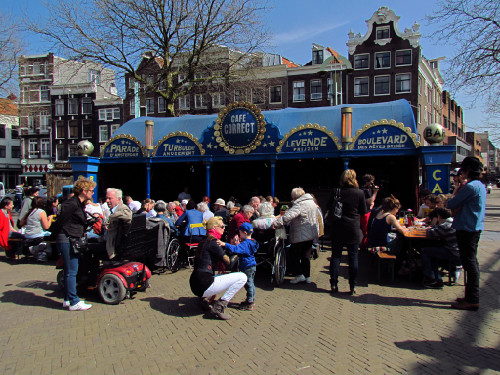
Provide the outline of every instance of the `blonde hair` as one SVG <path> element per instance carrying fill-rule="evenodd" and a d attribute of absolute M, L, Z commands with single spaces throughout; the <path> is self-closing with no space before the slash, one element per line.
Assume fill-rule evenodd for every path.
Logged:
<path fill-rule="evenodd" d="M 206 222 L 206 229 L 208 230 L 213 229 L 216 227 L 223 225 L 223 218 L 219 216 L 215 216 L 211 218 Z"/>
<path fill-rule="evenodd" d="M 292 200 L 296 200 L 297 199 L 306 193 L 303 188 L 299 187 L 298 187 L 293 189 L 292 188 L 291 195 Z"/>
<path fill-rule="evenodd" d="M 356 188 L 359 188 L 358 181 L 357 183 L 356 176 L 356 172 L 352 169 L 346 169 L 342 174 L 340 178 L 340 185 L 341 187 L 348 186 Z"/>
<path fill-rule="evenodd" d="M 95 188 L 96 184 L 95 182 L 83 177 L 79 177 L 77 181 L 74 183 L 73 188 L 73 193 L 78 196 L 79 195 L 85 190 L 90 190 Z"/>

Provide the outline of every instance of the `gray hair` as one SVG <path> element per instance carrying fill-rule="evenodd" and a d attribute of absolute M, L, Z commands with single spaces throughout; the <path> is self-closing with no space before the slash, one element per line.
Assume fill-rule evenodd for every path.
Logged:
<path fill-rule="evenodd" d="M 176 206 L 175 202 L 169 202 L 167 206 L 167 207 L 171 207 L 175 208 L 177 205 Z"/>
<path fill-rule="evenodd" d="M 274 215 L 274 208 L 270 202 L 264 202 L 259 205 L 258 210 L 260 214 L 261 217 L 273 217 Z"/>
<path fill-rule="evenodd" d="M 160 200 L 159 202 L 158 200 L 154 206 L 154 210 L 158 212 L 165 212 L 166 210 L 166 203 L 164 201 Z"/>
<path fill-rule="evenodd" d="M 105 191 L 108 193 L 114 193 L 116 198 L 120 199 L 121 201 L 123 194 L 123 193 L 121 189 L 113 188 L 109 188 Z"/>
<path fill-rule="evenodd" d="M 299 187 L 295 188 L 291 191 L 291 196 L 292 200 L 296 200 L 297 199 L 303 195 L 305 194 L 305 192 L 303 188 Z"/>
<path fill-rule="evenodd" d="M 205 202 L 201 202 L 197 204 L 197 208 L 199 211 L 204 212 L 208 210 L 208 206 Z"/>
<path fill-rule="evenodd" d="M 245 213 L 254 213 L 255 211 L 255 210 L 252 206 L 248 205 L 244 205 L 242 211 Z"/>
<path fill-rule="evenodd" d="M 249 202 L 249 204 L 253 203 L 254 202 L 258 202 L 260 205 L 261 201 L 260 198 L 256 196 L 255 196 L 251 198 Z"/>

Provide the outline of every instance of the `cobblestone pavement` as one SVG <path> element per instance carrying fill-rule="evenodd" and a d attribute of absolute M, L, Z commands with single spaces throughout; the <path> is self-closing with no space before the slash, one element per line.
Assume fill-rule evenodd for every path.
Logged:
<path fill-rule="evenodd" d="M 88 312 L 70 312 L 61 308 L 62 296 L 55 282 L 57 272 L 53 265 L 9 261 L 0 254 L 0 374 L 291 374 L 500 374 L 500 325 L 499 306 L 500 264 L 500 189 L 495 189 L 488 197 L 486 230 L 482 234 L 480 245 L 481 291 L 481 309 L 476 312 L 450 310 L 449 303 L 463 294 L 462 278 L 457 286 L 447 286 L 442 290 L 426 290 L 406 277 L 398 277 L 394 283 L 387 281 L 379 285 L 376 281 L 376 270 L 367 254 L 360 255 L 360 279 L 357 297 L 347 295 L 348 284 L 345 278 L 340 281 L 340 293 L 334 297 L 329 295 L 328 265 L 330 252 L 321 252 L 319 259 L 312 262 L 312 284 L 291 285 L 287 281 L 283 288 L 273 288 L 264 270 L 257 275 L 256 306 L 252 312 L 229 309 L 233 319 L 226 322 L 211 319 L 200 310 L 187 284 L 190 272 L 187 268 L 173 274 L 153 275 L 151 289 L 116 306 L 102 304 L 92 291 L 82 296 L 95 305 Z M 244 300 L 244 293 L 240 291 L 234 301 Z M 347 275 L 347 267 L 343 262 L 341 274 Z"/>

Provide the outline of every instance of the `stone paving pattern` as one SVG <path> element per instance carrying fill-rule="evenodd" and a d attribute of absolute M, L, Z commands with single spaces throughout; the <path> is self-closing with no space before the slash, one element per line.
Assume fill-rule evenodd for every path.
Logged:
<path fill-rule="evenodd" d="M 188 281 L 190 270 L 184 269 L 174 274 L 153 275 L 151 289 L 116 306 L 102 304 L 96 293 L 88 292 L 81 296 L 95 305 L 87 312 L 70 312 L 62 308 L 62 295 L 55 282 L 57 271 L 53 265 L 10 261 L 0 254 L 0 374 L 302 374 L 500 374 L 500 323 L 499 306 L 500 266 L 500 190 L 495 188 L 488 198 L 486 228 L 480 240 L 481 308 L 476 312 L 451 310 L 448 304 L 463 293 L 463 277 L 456 286 L 447 286 L 442 290 L 427 290 L 420 287 L 417 281 L 400 276 L 391 284 L 387 275 L 380 286 L 376 280 L 376 269 L 368 254 L 360 254 L 360 277 L 357 296 L 349 297 L 347 279 L 341 278 L 340 293 L 334 297 L 330 296 L 328 268 L 330 251 L 321 252 L 319 258 L 312 262 L 312 284 L 291 285 L 287 280 L 283 288 L 272 288 L 268 274 L 262 271 L 257 275 L 256 306 L 252 312 L 229 309 L 232 319 L 226 322 L 212 319 L 203 313 L 190 291 Z M 240 291 L 233 301 L 239 302 L 245 298 L 244 291 Z M 347 276 L 347 266 L 344 259 L 341 272 Z"/>

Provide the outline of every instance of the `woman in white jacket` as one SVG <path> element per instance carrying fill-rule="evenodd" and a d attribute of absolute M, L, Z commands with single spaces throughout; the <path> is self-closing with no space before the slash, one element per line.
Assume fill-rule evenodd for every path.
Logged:
<path fill-rule="evenodd" d="M 279 229 L 285 225 L 290 225 L 289 238 L 292 264 L 294 273 L 296 276 L 290 283 L 295 284 L 301 282 L 310 283 L 310 259 L 309 255 L 313 242 L 318 238 L 319 230 L 317 207 L 312 196 L 306 193 L 301 187 L 292 189 L 291 196 L 293 205 L 284 215 L 277 218 L 272 226 Z"/>

